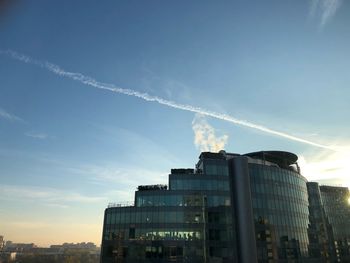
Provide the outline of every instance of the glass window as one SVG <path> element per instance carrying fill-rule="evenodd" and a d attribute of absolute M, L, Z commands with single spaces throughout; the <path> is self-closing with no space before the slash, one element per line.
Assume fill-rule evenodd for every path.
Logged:
<path fill-rule="evenodd" d="M 122 223 L 121 222 L 121 217 L 120 219 L 121 215 L 121 211 L 119 211 L 115 213 L 114 222 L 116 224 Z"/>
<path fill-rule="evenodd" d="M 213 185 L 211 181 L 209 180 L 205 180 L 205 188 L 203 189 L 208 190 L 213 190 Z"/>
<path fill-rule="evenodd" d="M 181 206 L 182 204 L 182 196 L 178 195 L 174 195 L 175 201 L 175 205 L 177 206 Z"/>
<path fill-rule="evenodd" d="M 191 189 L 190 188 L 190 180 L 184 180 L 182 181 L 183 185 L 182 189 L 187 190 Z"/>
<path fill-rule="evenodd" d="M 224 189 L 224 181 L 220 180 L 219 182 L 218 180 L 218 189 L 219 191 L 223 191 Z"/>
<path fill-rule="evenodd" d="M 167 222 L 165 221 L 167 218 L 167 216 L 165 212 L 163 211 L 159 211 L 158 215 L 159 221 L 160 222 Z"/>
<path fill-rule="evenodd" d="M 176 206 L 176 196 L 174 195 L 170 195 L 169 197 L 168 195 L 169 201 L 169 206 Z"/>
<path fill-rule="evenodd" d="M 125 214 L 122 210 L 119 214 L 119 222 L 116 223 L 121 223 L 121 224 L 125 222 L 124 220 L 125 218 Z"/>
<path fill-rule="evenodd" d="M 219 206 L 220 204 L 220 197 L 218 196 L 213 196 L 213 205 L 215 206 Z"/>
<path fill-rule="evenodd" d="M 206 190 L 206 180 L 200 180 L 200 189 L 202 190 Z"/>
<path fill-rule="evenodd" d="M 184 188 L 183 184 L 183 180 L 177 179 L 177 189 L 180 190 L 184 189 L 183 186 Z"/>
<path fill-rule="evenodd" d="M 168 214 L 166 218 L 167 218 L 169 224 L 170 223 L 176 223 L 176 212 L 172 211 L 170 212 L 168 212 Z"/>
<path fill-rule="evenodd" d="M 183 223 L 184 221 L 184 215 L 183 211 L 177 211 L 176 214 L 176 223 Z"/>
<path fill-rule="evenodd" d="M 217 164 L 216 167 L 216 174 L 218 175 L 222 175 L 222 171 L 223 165 L 219 164 Z"/>
<path fill-rule="evenodd" d="M 154 218 L 155 220 L 155 216 L 153 212 L 154 211 L 147 211 L 146 218 L 146 222 L 149 223 L 153 223 Z"/>
<path fill-rule="evenodd" d="M 200 190 L 200 180 L 196 179 L 198 180 L 194 180 L 194 182 L 193 189 L 196 190 Z"/>
<path fill-rule="evenodd" d="M 147 216 L 147 212 L 145 211 L 140 212 L 141 214 L 141 223 L 146 223 L 147 221 L 146 220 Z"/>
<path fill-rule="evenodd" d="M 110 224 L 111 222 L 111 215 L 108 211 L 106 214 L 106 224 Z"/>
<path fill-rule="evenodd" d="M 205 173 L 208 175 L 212 175 L 213 173 L 212 169 L 212 165 L 208 164 L 206 164 L 205 167 L 206 168 Z"/>
<path fill-rule="evenodd" d="M 189 189 L 192 190 L 195 188 L 196 180 L 189 180 Z"/>
<path fill-rule="evenodd" d="M 141 212 L 140 211 L 136 211 L 135 216 L 135 223 L 141 223 Z"/>
<path fill-rule="evenodd" d="M 229 174 L 228 166 L 226 165 L 224 165 L 223 168 L 223 174 L 224 176 L 228 176 Z"/>
<path fill-rule="evenodd" d="M 212 186 L 211 190 L 217 190 L 219 186 L 219 181 L 217 180 L 211 180 L 211 188 Z"/>
<path fill-rule="evenodd" d="M 130 221 L 128 222 L 133 223 L 135 222 L 135 211 L 133 210 L 131 211 L 130 212 L 130 220 L 129 218 Z"/>
<path fill-rule="evenodd" d="M 225 191 L 229 191 L 230 190 L 229 181 L 223 181 L 223 190 Z"/>
<path fill-rule="evenodd" d="M 140 205 L 141 203 L 141 198 L 139 197 L 137 197 L 136 202 L 136 206 L 138 206 L 138 207 L 142 205 Z"/>
<path fill-rule="evenodd" d="M 173 190 L 178 190 L 179 189 L 178 186 L 178 180 L 177 179 L 173 179 L 172 181 L 172 185 L 171 185 Z"/>
<path fill-rule="evenodd" d="M 165 195 L 161 197 L 164 199 L 165 206 L 169 206 L 170 204 L 170 196 L 169 195 Z"/>
<path fill-rule="evenodd" d="M 153 196 L 153 205 L 155 206 L 159 206 L 159 200 L 164 196 L 158 195 L 157 194 Z"/>
<path fill-rule="evenodd" d="M 153 203 L 154 196 L 148 196 L 148 201 L 147 206 L 153 206 L 153 205 L 154 201 Z"/>
<path fill-rule="evenodd" d="M 176 190 L 175 181 L 175 180 L 169 178 L 169 189 L 174 190 Z"/>
<path fill-rule="evenodd" d="M 124 219 L 124 223 L 129 223 L 130 221 L 130 212 L 126 211 L 125 214 Z"/>
<path fill-rule="evenodd" d="M 138 196 L 137 199 L 137 206 L 140 207 L 143 205 L 142 202 L 143 204 L 143 200 L 141 196 Z"/>

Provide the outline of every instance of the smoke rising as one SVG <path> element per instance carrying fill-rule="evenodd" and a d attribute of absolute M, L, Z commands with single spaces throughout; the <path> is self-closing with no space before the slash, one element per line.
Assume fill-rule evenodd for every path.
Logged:
<path fill-rule="evenodd" d="M 0 50 L 0 54 L 9 56 L 13 59 L 26 63 L 41 67 L 57 75 L 75 80 L 83 84 L 103 90 L 107 90 L 115 93 L 122 94 L 139 98 L 149 102 L 156 102 L 162 105 L 177 109 L 201 114 L 207 116 L 222 120 L 238 125 L 261 131 L 268 134 L 277 136 L 310 145 L 331 150 L 335 150 L 335 148 L 331 146 L 325 145 L 295 136 L 253 123 L 245 120 L 236 119 L 235 117 L 225 114 L 219 113 L 190 105 L 178 103 L 155 96 L 129 89 L 125 89 L 111 84 L 100 82 L 88 76 L 86 76 L 80 73 L 69 72 L 52 63 L 39 61 L 30 57 L 16 52 L 12 50 Z"/>

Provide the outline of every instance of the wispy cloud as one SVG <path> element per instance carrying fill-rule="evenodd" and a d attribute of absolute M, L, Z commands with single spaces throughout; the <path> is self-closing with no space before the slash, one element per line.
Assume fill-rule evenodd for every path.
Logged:
<path fill-rule="evenodd" d="M 29 137 L 33 137 L 32 138 L 44 140 L 49 138 L 52 137 L 47 134 L 45 133 L 30 132 L 26 132 L 25 135 Z"/>
<path fill-rule="evenodd" d="M 15 221 L 13 222 L 9 222 L 8 224 L 13 227 L 17 228 L 26 229 L 40 229 L 42 230 L 44 228 L 52 227 L 53 224 L 52 224 L 45 222 L 31 222 L 19 221 Z"/>
<path fill-rule="evenodd" d="M 322 29 L 332 18 L 334 16 L 341 5 L 342 4 L 342 0 L 311 0 L 310 12 L 310 16 L 319 20 L 320 22 L 320 28 Z"/>
<path fill-rule="evenodd" d="M 227 144 L 228 139 L 228 135 L 216 136 L 216 133 L 214 128 L 210 125 L 209 125 L 204 116 L 200 114 L 196 114 L 192 122 L 192 128 L 194 132 L 194 142 L 197 148 L 198 148 L 202 151 L 208 151 L 217 152 L 224 149 L 226 144 Z"/>
<path fill-rule="evenodd" d="M 60 190 L 52 188 L 38 187 L 31 186 L 13 185 L 8 185 L 0 184 L 0 200 L 16 200 L 35 201 L 39 201 L 40 204 L 52 206 L 52 205 L 64 207 L 71 203 L 92 203 L 105 202 L 108 200 L 103 196 L 91 196 L 83 195 L 77 192 L 73 192 Z"/>
<path fill-rule="evenodd" d="M 124 167 L 120 164 L 110 165 L 107 164 L 103 165 L 85 165 L 72 169 L 71 172 L 85 175 L 91 182 L 96 183 L 106 184 L 114 183 L 121 189 L 125 189 L 136 188 L 138 184 L 143 182 L 153 184 L 162 184 L 166 183 L 168 173 L 165 171 L 163 172 L 155 170 L 150 170 L 143 168 L 138 169 L 136 168 Z"/>
<path fill-rule="evenodd" d="M 202 108 L 186 104 L 177 103 L 173 101 L 167 100 L 157 96 L 153 96 L 146 93 L 142 93 L 134 90 L 121 88 L 111 84 L 99 82 L 91 77 L 82 74 L 67 71 L 54 64 L 37 60 L 30 57 L 11 50 L 0 50 L 0 54 L 7 55 L 14 59 L 44 68 L 49 71 L 60 76 L 72 79 L 86 85 L 120 94 L 136 97 L 149 102 L 155 102 L 165 106 L 181 110 L 197 113 L 239 125 L 257 130 L 272 135 L 314 146 L 322 148 L 334 150 L 334 147 L 312 141 L 283 132 L 279 131 L 257 124 L 244 120 L 238 119 L 232 116 L 212 111 Z"/>
<path fill-rule="evenodd" d="M 5 119 L 10 121 L 19 122 L 24 122 L 22 121 L 24 120 L 19 117 L 13 114 L 8 112 L 1 108 L 0 109 L 0 118 Z"/>

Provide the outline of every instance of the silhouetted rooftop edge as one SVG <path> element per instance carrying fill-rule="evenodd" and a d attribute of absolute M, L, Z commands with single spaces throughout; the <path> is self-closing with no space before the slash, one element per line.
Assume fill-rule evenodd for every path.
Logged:
<path fill-rule="evenodd" d="M 253 158 L 261 159 L 275 163 L 283 163 L 287 165 L 295 164 L 298 160 L 298 156 L 293 153 L 284 151 L 258 151 L 260 152 L 255 152 L 244 154 L 246 156 Z"/>

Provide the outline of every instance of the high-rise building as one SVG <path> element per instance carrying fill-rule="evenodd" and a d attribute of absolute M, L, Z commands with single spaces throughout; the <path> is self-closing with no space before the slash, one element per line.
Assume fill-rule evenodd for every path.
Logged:
<path fill-rule="evenodd" d="M 332 262 L 331 256 L 335 256 L 335 249 L 332 235 L 331 220 L 326 217 L 326 212 L 323 208 L 320 191 L 315 195 L 307 195 L 313 188 L 301 174 L 297 161 L 297 156 L 291 153 L 279 151 L 264 151 L 241 155 L 222 151 L 218 153 L 204 152 L 199 156 L 199 160 L 194 169 L 171 169 L 168 185 L 140 185 L 135 193 L 134 206 L 110 205 L 105 211 L 102 242 L 101 263 L 116 262 L 128 263 L 155 262 L 227 263 L 236 262 L 244 263 L 265 262 Z M 310 203 L 310 196 L 316 200 Z M 319 212 L 323 217 L 318 217 Z"/>

